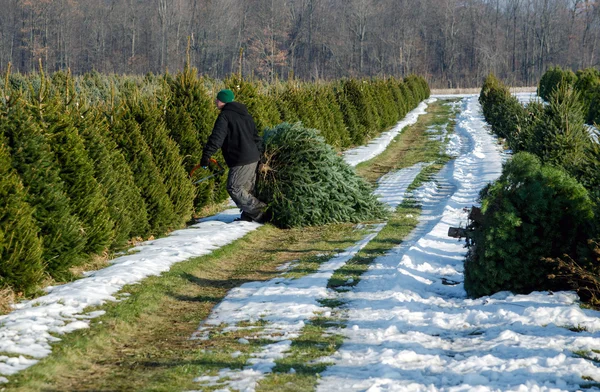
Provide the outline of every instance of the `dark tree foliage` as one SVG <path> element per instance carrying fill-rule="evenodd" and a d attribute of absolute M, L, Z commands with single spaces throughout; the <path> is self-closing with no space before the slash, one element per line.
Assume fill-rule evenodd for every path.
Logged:
<path fill-rule="evenodd" d="M 178 144 L 170 137 L 165 125 L 163 113 L 160 106 L 155 102 L 145 99 L 129 102 L 129 112 L 133 114 L 140 127 L 141 133 L 150 149 L 158 169 L 164 177 L 167 193 L 173 205 L 174 213 L 178 218 L 174 223 L 175 228 L 185 224 L 191 217 L 193 210 L 193 205 L 195 190 L 184 167 Z"/>
<path fill-rule="evenodd" d="M 558 258 L 566 254 L 576 258 L 578 254 L 578 246 L 585 242 L 593 215 L 593 206 L 586 189 L 562 169 L 542 164 L 537 156 L 527 153 L 518 153 L 506 164 L 500 178 L 481 192 L 483 220 L 480 228 L 475 231 L 474 245 L 470 250 L 465 263 L 465 288 L 470 296 L 490 295 L 498 291 L 509 290 L 518 293 L 527 293 L 535 290 L 560 289 L 565 287 L 556 287 L 557 282 L 547 279 L 552 270 L 549 264 L 543 262 L 542 258 Z"/>
<path fill-rule="evenodd" d="M 134 174 L 110 133 L 110 125 L 104 114 L 97 110 L 87 109 L 80 114 L 76 111 L 73 119 L 83 138 L 86 149 L 95 165 L 95 171 L 94 175 L 103 188 L 107 199 L 110 216 L 115 223 L 115 230 L 114 247 L 124 246 L 131 238 L 147 236 L 149 232 L 148 216 L 146 205 L 139 188 L 135 185 Z"/>
<path fill-rule="evenodd" d="M 60 175 L 60 168 L 48 141 L 48 135 L 44 133 L 29 111 L 22 99 L 13 99 L 4 118 L 0 119 L 0 132 L 5 135 L 12 157 L 12 166 L 20 176 L 24 186 L 28 189 L 26 199 L 29 205 L 35 207 L 33 215 L 37 225 L 41 229 L 39 233 L 43 244 L 43 252 L 42 257 L 46 264 L 47 272 L 54 278 L 59 280 L 69 277 L 68 269 L 77 264 L 85 257 L 83 252 L 86 244 L 86 236 L 82 235 L 85 231 L 83 224 L 75 214 L 71 206 L 71 201 L 66 192 L 65 185 Z"/>
<path fill-rule="evenodd" d="M 17 292 L 28 294 L 35 289 L 36 285 L 42 280 L 44 273 L 44 263 L 42 257 L 42 243 L 38 236 L 39 229 L 36 224 L 33 214 L 35 209 L 26 202 L 26 192 L 18 175 L 12 166 L 10 155 L 3 138 L 0 134 L 0 287 L 10 287 Z"/>
<path fill-rule="evenodd" d="M 558 89 L 560 85 L 566 85 L 567 87 L 571 87 L 576 83 L 577 78 L 574 72 L 570 70 L 562 68 L 558 66 L 549 68 L 541 77 L 538 88 L 538 94 L 543 100 L 548 100 L 553 92 Z"/>
<path fill-rule="evenodd" d="M 173 204 L 169 196 L 164 176 L 160 171 L 150 148 L 143 137 L 139 124 L 131 113 L 123 109 L 119 112 L 113 113 L 110 132 L 123 154 L 134 174 L 135 183 L 139 189 L 146 205 L 149 224 L 149 232 L 145 235 L 162 235 L 176 226 L 179 219 L 174 210 Z"/>
<path fill-rule="evenodd" d="M 113 243 L 115 222 L 111 219 L 104 191 L 94 176 L 94 164 L 85 148 L 84 140 L 71 120 L 71 116 L 58 96 L 52 96 L 40 112 L 40 120 L 48 133 L 51 148 L 58 161 L 60 168 L 60 177 L 66 185 L 65 189 L 71 201 L 72 208 L 84 225 L 83 235 L 87 238 L 85 251 L 90 254 L 98 254 L 104 251 Z"/>

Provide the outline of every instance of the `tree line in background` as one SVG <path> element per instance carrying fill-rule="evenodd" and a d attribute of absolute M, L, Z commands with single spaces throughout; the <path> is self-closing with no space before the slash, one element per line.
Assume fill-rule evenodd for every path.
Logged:
<path fill-rule="evenodd" d="M 221 79 L 234 72 L 269 79 L 286 79 L 293 75 L 303 80 L 334 79 L 342 77 L 403 76 L 413 73 L 424 75 L 430 85 L 438 88 L 479 86 L 490 71 L 511 85 L 535 85 L 549 65 L 557 65 L 572 69 L 597 67 L 600 59 L 600 4 L 595 0 L 221 0 L 0 0 L 0 70 L 11 62 L 19 72 L 31 72 L 40 58 L 50 71 L 71 69 L 76 75 L 93 70 L 105 73 L 141 74 L 183 70 L 188 39 L 191 47 L 191 64 L 204 74 Z"/>
<path fill-rule="evenodd" d="M 50 76 L 40 73 L 26 75 L 7 73 L 0 89 L 0 288 L 11 287 L 15 292 L 31 293 L 46 276 L 60 282 L 71 279 L 71 268 L 89 260 L 89 256 L 124 247 L 130 240 L 162 235 L 186 224 L 197 210 L 226 200 L 226 172 L 194 187 L 188 173 L 198 162 L 217 115 L 213 97 L 220 88 L 232 88 L 238 101 L 246 104 L 261 131 L 282 123 L 301 121 L 309 127 L 319 129 L 324 140 L 338 150 L 365 142 L 393 124 L 430 94 L 424 78 L 412 76 L 399 80 L 393 78 L 366 80 L 348 79 L 314 83 L 291 81 L 270 84 L 233 75 L 222 81 L 198 76 L 197 70 L 187 67 L 175 75 L 168 74 L 124 77 L 93 72 L 76 77 L 64 72 L 56 72 Z M 198 169 L 192 179 L 208 176 L 209 169 Z M 220 152 L 216 157 L 224 164 Z"/>
<path fill-rule="evenodd" d="M 575 73 L 555 68 L 550 70 L 540 79 L 539 92 L 546 102 L 535 101 L 523 106 L 510 92 L 508 88 L 493 75 L 487 76 L 480 95 L 484 115 L 495 133 L 502 138 L 515 154 L 505 166 L 499 179 L 481 191 L 483 217 L 474 225 L 473 244 L 468 253 L 465 265 L 465 288 L 471 296 L 487 295 L 504 290 L 522 293 L 540 290 L 576 289 L 583 301 L 600 307 L 600 146 L 597 133 L 584 124 L 594 102 L 600 80 L 600 75 L 592 70 L 583 70 Z"/>

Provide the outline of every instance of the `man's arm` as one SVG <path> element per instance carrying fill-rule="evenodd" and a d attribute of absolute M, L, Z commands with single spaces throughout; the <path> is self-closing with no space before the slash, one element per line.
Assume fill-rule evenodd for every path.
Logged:
<path fill-rule="evenodd" d="M 218 117 L 216 121 L 211 134 L 203 150 L 202 158 L 200 162 L 202 167 L 208 166 L 210 157 L 216 153 L 219 148 L 221 148 L 227 135 L 228 129 L 228 123 L 226 117 L 221 113 Z"/>
<path fill-rule="evenodd" d="M 254 142 L 255 142 L 262 160 L 262 158 L 264 151 L 264 144 L 263 139 L 259 134 L 255 124 L 254 129 Z"/>

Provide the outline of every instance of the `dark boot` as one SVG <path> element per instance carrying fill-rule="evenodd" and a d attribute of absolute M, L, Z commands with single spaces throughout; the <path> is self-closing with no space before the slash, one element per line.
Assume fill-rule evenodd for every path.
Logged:
<path fill-rule="evenodd" d="M 239 218 L 234 219 L 234 221 L 240 221 L 251 222 L 253 221 L 252 217 L 248 214 L 245 212 L 243 210 Z"/>

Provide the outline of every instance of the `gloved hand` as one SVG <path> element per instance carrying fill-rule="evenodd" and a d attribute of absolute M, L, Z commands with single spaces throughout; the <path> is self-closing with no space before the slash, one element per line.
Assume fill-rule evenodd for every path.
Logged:
<path fill-rule="evenodd" d="M 205 169 L 208 167 L 210 161 L 210 157 L 202 156 L 200 163 L 200 166 Z"/>

